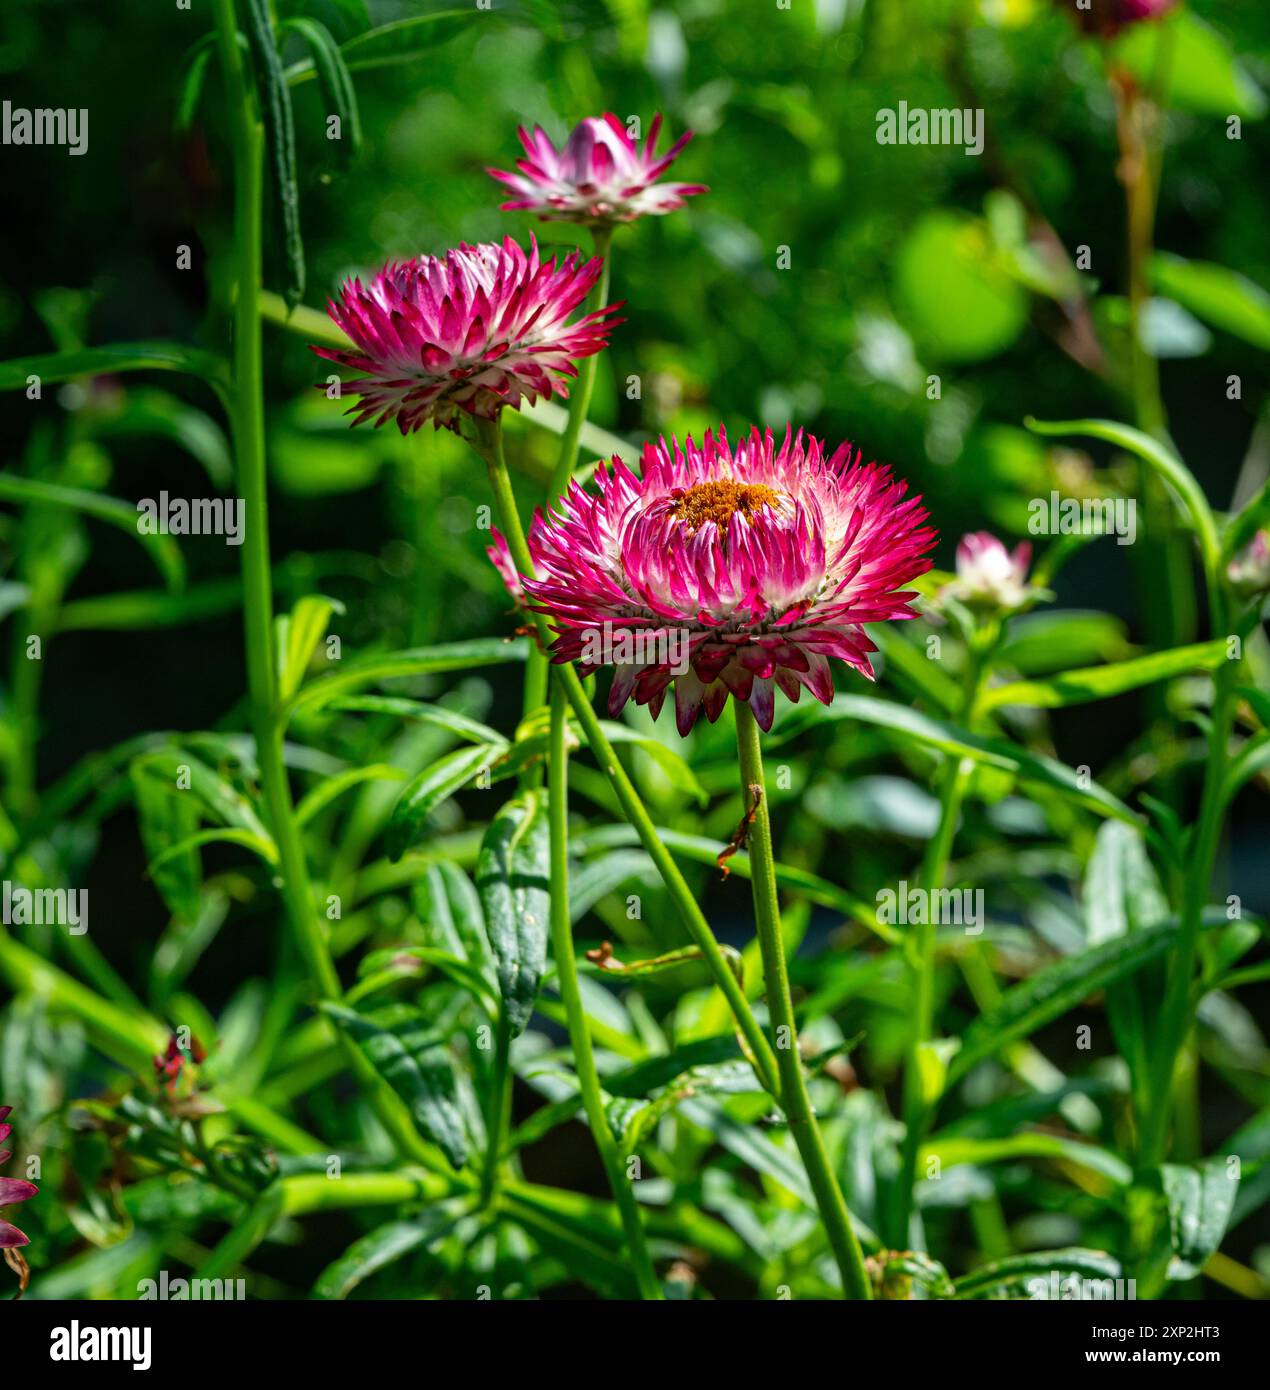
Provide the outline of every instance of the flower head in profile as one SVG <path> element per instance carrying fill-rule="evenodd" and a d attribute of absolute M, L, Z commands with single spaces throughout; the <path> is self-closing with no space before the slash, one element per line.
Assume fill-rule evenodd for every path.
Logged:
<path fill-rule="evenodd" d="M 531 210 L 544 219 L 608 225 L 631 222 L 645 215 L 662 215 L 682 207 L 686 197 L 708 191 L 703 184 L 657 183 L 693 135 L 688 131 L 661 156 L 653 154 L 662 116 L 653 117 L 642 151 L 615 115 L 607 114 L 602 118 L 586 117 L 573 130 L 564 146 L 558 150 L 540 126 L 530 134 L 522 127 L 517 130 L 527 156 L 517 161 L 518 173 L 489 169 L 489 174 L 512 190 L 517 197 L 500 205 L 503 210 Z"/>
<path fill-rule="evenodd" d="M 25 1180 L 0 1177 L 0 1209 L 29 1200 L 38 1193 L 38 1187 Z M 0 1218 L 0 1249 L 8 1250 L 27 1245 L 30 1240 L 19 1228 Z M 0 1107 L 0 1143 L 7 1139 L 12 1128 L 6 1121 L 13 1107 Z M 0 1148 L 0 1165 L 12 1157 L 11 1150 Z"/>
<path fill-rule="evenodd" d="M 987 532 L 975 532 L 963 537 L 956 554 L 956 579 L 942 590 L 942 596 L 954 598 L 972 608 L 996 611 L 1012 611 L 1026 606 L 1038 592 L 1027 584 L 1027 572 L 1031 557 L 1031 544 L 1022 541 L 1011 553 L 999 539 Z"/>
<path fill-rule="evenodd" d="M 1177 0 L 1092 0 L 1087 6 L 1077 7 L 1076 0 L 1058 0 L 1063 7 L 1069 9 L 1086 32 L 1112 38 L 1125 28 L 1143 21 L 1158 19 L 1174 8 Z"/>
<path fill-rule="evenodd" d="M 501 244 L 463 245 L 440 258 L 427 256 L 388 265 L 366 286 L 356 277 L 343 285 L 338 303 L 328 304 L 331 317 L 353 342 L 351 350 L 313 347 L 317 355 L 365 374 L 342 387 L 360 398 L 350 410 L 357 423 L 395 421 L 404 435 L 428 422 L 456 430 L 462 413 L 491 420 L 505 407 L 519 408 L 522 400 L 567 396 L 566 379 L 576 375 L 575 361 L 602 350 L 618 320 L 611 317 L 620 305 L 607 306 L 570 323 L 568 318 L 583 301 L 602 271 L 602 261 L 572 253 L 557 266 L 554 258 L 542 263 L 535 239 L 528 253 L 509 237 Z"/>
<path fill-rule="evenodd" d="M 577 661 L 585 672 L 615 666 L 608 708 L 615 715 L 631 697 L 657 715 L 673 682 L 678 730 L 686 735 L 702 712 L 716 721 L 730 694 L 749 703 L 762 729 L 771 728 L 776 689 L 797 702 L 803 687 L 827 704 L 834 694 L 829 659 L 841 659 L 870 679 L 872 644 L 861 624 L 914 616 L 904 586 L 931 567 L 925 554 L 936 538 L 922 507 L 884 466 L 862 465 L 845 444 L 827 459 L 819 441 L 788 431 L 782 444 L 755 429 L 732 448 L 722 428 L 697 445 L 690 439 L 646 445 L 639 478 L 618 459 L 597 469 L 598 496 L 574 483 L 553 514 L 537 513 L 528 539 L 537 577 L 522 580 L 527 603 L 550 618 L 556 634 L 551 653 L 556 662 Z M 500 559 L 501 539 L 490 554 Z"/>

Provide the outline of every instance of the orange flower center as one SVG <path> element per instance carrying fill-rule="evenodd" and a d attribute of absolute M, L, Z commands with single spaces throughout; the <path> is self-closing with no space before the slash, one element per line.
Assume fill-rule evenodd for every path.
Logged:
<path fill-rule="evenodd" d="M 725 531 L 733 515 L 739 511 L 746 521 L 751 521 L 759 508 L 765 506 L 776 508 L 780 500 L 779 493 L 765 485 L 739 482 L 728 479 L 718 479 L 699 483 L 685 490 L 671 505 L 672 515 L 686 523 L 691 533 L 695 532 L 708 522 L 715 522 L 721 531 Z"/>

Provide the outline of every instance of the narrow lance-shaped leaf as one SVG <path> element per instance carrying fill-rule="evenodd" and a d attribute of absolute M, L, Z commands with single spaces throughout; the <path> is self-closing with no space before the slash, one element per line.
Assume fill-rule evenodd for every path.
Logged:
<path fill-rule="evenodd" d="M 1170 1278 L 1183 1280 L 1195 1277 L 1220 1244 L 1229 1222 L 1239 1188 L 1238 1165 L 1219 1155 L 1197 1166 L 1166 1164 L 1161 1167 L 1161 1180 L 1169 1215 L 1170 1241 L 1174 1256 L 1169 1268 Z"/>
<path fill-rule="evenodd" d="M 502 753 L 504 747 L 478 744 L 461 748 L 447 755 L 423 770 L 405 788 L 394 808 L 385 833 L 386 848 L 390 858 L 396 861 L 419 839 L 427 817 L 434 808 L 450 797 Z"/>
<path fill-rule="evenodd" d="M 168 535 L 140 528 L 141 515 L 136 505 L 94 492 L 11 475 L 0 475 L 0 500 L 26 506 L 49 506 L 80 513 L 111 524 L 135 537 L 149 553 L 169 591 L 178 591 L 184 586 L 185 568 L 179 545 Z"/>
<path fill-rule="evenodd" d="M 1101 825 L 1088 866 L 1083 891 L 1087 938 L 1092 946 L 1124 937 L 1137 929 L 1157 926 L 1168 917 L 1168 905 L 1139 832 L 1116 821 Z M 1149 1011 L 1144 1008 L 1144 978 L 1134 977 L 1107 984 L 1108 1013 L 1118 1047 L 1127 1059 L 1135 1084 L 1145 1082 L 1150 1040 Z"/>
<path fill-rule="evenodd" d="M 286 263 L 285 301 L 293 308 L 303 296 L 305 283 L 305 263 L 300 227 L 293 116 L 290 95 L 273 35 L 269 0 L 246 0 L 248 35 L 255 67 L 273 178 L 275 199 Z"/>
<path fill-rule="evenodd" d="M 313 61 L 329 116 L 336 116 L 340 123 L 339 144 L 343 163 L 347 164 L 361 152 L 362 133 L 355 91 L 352 80 L 339 47 L 328 29 L 322 23 L 307 17 L 295 17 L 285 22 L 281 28 L 299 35 L 307 45 Z"/>
<path fill-rule="evenodd" d="M 1148 962 L 1159 958 L 1178 937 L 1176 920 L 1140 930 L 1064 958 L 1004 993 L 996 1007 L 969 1026 L 947 1072 L 949 1085 L 1009 1043 L 1026 1036 L 1087 998 L 1091 994 L 1143 967 Z"/>
<path fill-rule="evenodd" d="M 523 1032 L 531 1016 L 546 961 L 549 930 L 549 846 L 546 808 L 540 795 L 530 791 L 507 802 L 489 824 L 478 859 L 476 882 L 484 912 L 488 937 L 497 963 L 499 987 L 513 1038 Z"/>
<path fill-rule="evenodd" d="M 195 798 L 177 790 L 172 783 L 149 772 L 144 760 L 138 760 L 129 767 L 142 842 L 147 858 L 153 861 L 194 834 L 199 825 L 199 804 Z M 177 854 L 172 854 L 163 864 L 152 869 L 154 885 L 173 916 L 192 923 L 199 914 L 202 873 L 198 849 L 192 846 Z"/>
<path fill-rule="evenodd" d="M 281 616 L 276 621 L 276 637 L 279 692 L 279 699 L 287 700 L 299 689 L 314 651 L 324 636 L 332 614 L 344 613 L 344 604 L 323 595 L 307 595 L 298 600 L 290 614 Z"/>
<path fill-rule="evenodd" d="M 1204 493 L 1194 475 L 1178 456 L 1151 436 L 1118 422 L 1089 419 L 1065 421 L 1039 421 L 1029 416 L 1024 422 L 1028 429 L 1045 436 L 1075 435 L 1096 438 L 1131 452 L 1150 466 L 1168 485 L 1177 500 L 1179 511 L 1196 536 L 1210 588 L 1217 583 L 1221 548 L 1216 523 Z"/>
<path fill-rule="evenodd" d="M 1074 1279 L 1083 1281 L 1077 1286 L 1091 1298 L 1114 1296 L 1114 1281 L 1123 1277 L 1119 1261 L 1105 1252 L 1080 1247 L 1031 1252 L 994 1261 L 955 1281 L 955 1296 L 961 1300 L 1006 1293 L 1020 1289 L 1036 1298 L 1070 1298 L 1073 1285 L 1064 1282 Z"/>
<path fill-rule="evenodd" d="M 322 1009 L 357 1042 L 369 1061 L 407 1105 L 422 1131 L 443 1150 L 456 1169 L 467 1161 L 467 1145 L 457 1098 L 457 1085 L 451 1055 L 444 1041 L 418 1010 L 409 1005 L 395 1004 L 365 1016 L 337 1004 L 323 1003 Z"/>
<path fill-rule="evenodd" d="M 409 1220 L 385 1223 L 354 1242 L 341 1257 L 326 1267 L 313 1286 L 312 1297 L 326 1300 L 346 1298 L 357 1286 L 379 1270 L 420 1247 L 427 1249 L 451 1231 L 459 1214 L 458 1203 L 449 1203 L 428 1210 Z"/>
<path fill-rule="evenodd" d="M 0 391 L 26 390 L 32 377 L 47 385 L 82 377 L 142 370 L 180 371 L 219 386 L 225 385 L 226 371 L 223 360 L 210 353 L 173 342 L 156 341 L 118 344 L 35 355 L 0 362 Z"/>
<path fill-rule="evenodd" d="M 434 945 L 449 950 L 469 963 L 492 988 L 496 986 L 496 968 L 485 924 L 480 898 L 472 882 L 464 872 L 450 862 L 430 866 L 425 876 L 414 886 L 413 899 L 415 910 Z"/>
<path fill-rule="evenodd" d="M 1017 774 L 1022 780 L 1060 793 L 1096 811 L 1137 825 L 1139 819 L 1130 808 L 1096 782 L 1087 782 L 1071 768 L 1051 758 L 1028 752 L 1005 740 L 985 738 L 923 715 L 917 710 L 866 696 L 836 695 L 829 707 L 797 709 L 784 715 L 767 741 L 771 748 L 826 720 L 855 720 L 888 729 L 903 739 Z"/>
<path fill-rule="evenodd" d="M 348 69 L 365 69 L 402 64 L 427 57 L 439 42 L 470 27 L 472 10 L 449 9 L 396 20 L 357 35 L 341 46 L 341 52 Z M 293 65 L 286 71 L 287 80 L 294 84 L 314 78 L 316 69 L 310 58 Z"/>
<path fill-rule="evenodd" d="M 1228 659 L 1226 639 L 1222 639 L 1151 654 L 1122 662 L 1069 671 L 1045 680 L 1015 681 L 988 689 L 983 698 L 982 709 L 987 710 L 1009 705 L 1045 708 L 1055 708 L 1105 699 L 1151 684 L 1196 671 L 1213 671 Z"/>

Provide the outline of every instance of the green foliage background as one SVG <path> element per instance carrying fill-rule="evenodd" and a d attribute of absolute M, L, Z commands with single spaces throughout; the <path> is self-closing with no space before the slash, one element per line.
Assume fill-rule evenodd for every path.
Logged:
<path fill-rule="evenodd" d="M 353 69 L 366 147 L 348 166 L 328 139 L 318 83 L 294 87 L 309 306 L 385 261 L 509 235 L 567 249 L 575 230 L 503 212 L 485 167 L 511 167 L 519 122 L 563 136 L 576 119 L 607 110 L 697 131 L 672 176 L 711 185 L 683 211 L 618 232 L 612 281 L 627 320 L 601 359 L 592 421 L 626 440 L 790 421 L 891 463 L 928 499 L 946 570 L 965 530 L 1022 538 L 1032 497 L 1134 493 L 1135 470 L 1107 444 L 1039 439 L 1023 417 L 1134 419 L 1127 340 L 1125 213 L 1104 51 L 1044 0 L 796 0 L 785 10 L 770 0 L 497 0 L 491 13 L 460 4 L 391 43 L 394 63 Z M 321 1022 L 275 1007 L 295 978 L 268 872 L 222 844 L 204 850 L 199 905 L 173 918 L 149 878 L 126 769 L 80 760 L 154 730 L 206 731 L 199 756 L 250 791 L 235 551 L 185 541 L 186 593 L 161 600 L 151 559 L 122 531 L 48 510 L 0 513 L 0 596 L 15 654 L 4 687 L 5 828 L 38 825 L 29 846 L 48 875 L 90 888 L 92 946 L 28 941 L 99 988 L 218 1044 L 211 1075 L 254 1084 L 339 1149 L 380 1155 L 384 1138 L 315 1039 Z M 88 107 L 89 153 L 0 148 L 16 212 L 0 229 L 0 333 L 6 358 L 147 338 L 219 346 L 216 267 L 230 233 L 225 119 L 214 64 L 187 130 L 174 130 L 189 49 L 208 29 L 207 9 L 11 0 L 0 17 L 0 72 L 13 105 Z M 1245 500 L 1266 476 L 1270 247 L 1265 236 L 1270 13 L 1260 6 L 1194 0 L 1179 15 L 1129 38 L 1119 57 L 1168 102 L 1151 333 L 1172 437 L 1218 511 Z M 456 437 L 351 431 L 314 386 L 326 374 L 300 337 L 266 325 L 268 444 L 278 609 L 317 590 L 344 604 L 334 628 L 358 654 L 511 632 L 507 599 L 484 555 L 484 472 Z M 853 1208 L 870 1213 L 894 1146 L 894 1103 L 910 1002 L 897 957 L 862 926 L 860 905 L 913 870 L 936 816 L 931 754 L 867 723 L 804 721 L 769 753 L 780 860 L 813 888 L 791 893 L 787 923 L 807 1034 L 825 1055 L 853 1038 L 850 1075 L 817 1086 Z M 270 1167 L 236 1115 L 228 1186 L 173 1182 L 163 1105 L 132 1098 L 86 1038 L 27 989 L 5 1010 L 0 1085 L 49 1156 L 41 1197 L 22 1208 L 37 1296 L 128 1296 L 146 1270 L 200 1265 Z M 968 1156 L 928 1198 L 932 1247 L 955 1276 L 1001 1255 L 1066 1246 L 1119 1249 L 1127 1222 L 1125 1088 L 1108 1040 L 1082 1054 L 1067 1014 L 1032 1039 L 1070 1081 L 1046 1111 L 1033 1113 L 999 1065 L 972 1075 L 944 1115 Z M 696 1292 L 751 1297 L 789 1277 L 815 1295 L 827 1279 L 788 1150 L 765 1140 L 755 1099 L 691 1101 L 655 1142 L 661 1253 L 705 1246 Z M 191 379 L 145 374 L 49 387 L 40 407 L 16 392 L 0 398 L 5 471 L 132 500 L 228 487 L 229 452 L 210 387 Z M 1085 943 L 1096 818 L 984 769 L 964 814 L 955 877 L 987 888 L 995 964 L 1006 985 Z M 1021 719 L 1009 732 L 1130 800 L 1144 789 L 1191 813 L 1204 749 L 1201 679 Z M 625 1292 L 609 1264 L 583 1269 L 530 1224 L 490 1229 L 468 1214 L 428 1232 L 406 1202 L 400 1256 L 356 1292 L 467 1297 L 477 1274 L 515 1295 Z M 658 824 L 697 840 L 692 882 L 721 938 L 741 949 L 751 938 L 749 894 L 711 866 L 738 817 L 730 720 L 680 741 L 638 712 L 627 721 L 671 752 L 627 751 Z M 1034 677 L 1131 657 L 1150 640 L 1152 596 L 1127 551 L 1104 539 L 1078 551 L 1056 577 L 1054 607 L 1015 621 L 1005 655 L 1010 674 Z M 609 937 L 633 957 L 682 947 L 680 930 L 599 776 L 576 766 L 576 929 L 583 947 Z M 1252 1175 L 1270 1152 L 1264 982 L 1239 997 L 1210 994 L 1198 1032 L 1203 1084 L 1174 1158 L 1240 1151 Z M 515 1101 L 526 1181 L 601 1200 L 605 1182 L 581 1125 L 546 1126 L 564 1034 L 541 1018 L 521 1061 Z M 648 980 L 622 1004 L 593 983 L 592 998 L 625 1062 L 728 1032 L 704 973 L 692 966 Z M 342 767 L 384 760 L 413 771 L 448 747 L 438 730 L 350 713 L 302 724 L 294 767 L 302 791 Z M 254 1266 L 261 1297 L 354 1290 L 333 1260 L 384 1216 L 338 1211 L 283 1229 Z M 1254 777 L 1235 803 L 1219 873 L 1251 915 L 1268 906 L 1265 782 Z M 879 146 L 875 113 L 899 104 L 984 108 L 988 150 Z M 407 880 L 390 879 L 344 928 L 346 984 L 367 950 L 427 940 L 425 912 Z M 409 687 L 508 732 L 519 718 L 519 667 L 498 665 Z M 1204 1283 L 1208 1295 L 1266 1293 L 1265 1180 L 1250 1179 L 1224 1249 L 1240 1271 Z M 495 792 L 468 789 L 438 808 L 416 869 L 442 857 L 470 871 Z M 277 14 L 318 17 L 338 40 L 447 7 L 385 0 L 278 0 Z M 352 819 L 320 823 L 323 865 L 376 864 L 392 786 L 364 794 Z M 936 672 L 884 662 L 881 696 L 935 711 L 961 660 L 947 631 L 921 623 L 904 640 L 942 633 L 951 656 Z M 556 452 L 551 431 L 511 418 L 508 450 L 526 512 L 540 494 Z M 23 721 L 21 654 L 33 600 L 52 626 L 35 724 Z M 976 1012 L 960 976 L 946 967 L 939 986 L 944 1032 L 962 1032 Z M 1071 316 L 1059 302 L 1076 283 L 1035 234 L 1044 225 L 1069 252 L 1090 251 Z M 70 1120 L 72 1101 L 104 1096 L 100 1131 Z M 1181 866 L 1159 835 L 1150 845 L 1166 889 Z M 1199 606 L 1183 615 L 1180 642 L 1209 638 Z M 1100 358 L 1064 351 L 1074 327 L 1100 343 Z M 281 248 L 269 239 L 265 288 L 282 287 Z M 1080 1142 L 1109 1158 L 1086 1163 L 1061 1146 Z M 1103 1020 L 1096 990 L 1074 1020 Z M 1265 687 L 1264 636 L 1250 644 Z"/>

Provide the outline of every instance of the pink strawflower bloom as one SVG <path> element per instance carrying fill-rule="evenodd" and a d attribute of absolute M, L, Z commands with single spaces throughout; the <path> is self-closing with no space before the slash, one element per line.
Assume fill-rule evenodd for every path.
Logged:
<path fill-rule="evenodd" d="M 999 539 L 987 532 L 966 534 L 959 545 L 956 556 L 957 579 L 942 591 L 949 596 L 975 607 L 1010 610 L 1022 607 L 1033 596 L 1026 579 L 1031 556 L 1031 544 L 1022 541 L 1011 553 Z"/>
<path fill-rule="evenodd" d="M 489 169 L 488 173 L 514 191 L 518 197 L 501 205 L 502 210 L 531 210 L 544 220 L 563 220 L 592 224 L 627 223 L 647 214 L 663 215 L 683 206 L 686 197 L 708 191 L 704 184 L 656 184 L 693 135 L 689 130 L 663 156 L 655 156 L 654 147 L 661 125 L 661 114 L 653 116 L 642 152 L 615 115 L 608 113 L 602 118 L 587 117 L 575 127 L 564 146 L 558 151 L 543 129 L 536 126 L 531 136 L 522 126 L 517 130 L 528 157 L 517 161 L 518 173 Z"/>
<path fill-rule="evenodd" d="M 0 1178 L 0 1208 L 26 1201 L 38 1193 L 38 1189 L 34 1184 L 20 1179 Z M 19 1228 L 0 1218 L 0 1249 L 10 1249 L 28 1245 L 29 1239 Z M 0 1107 L 0 1142 L 7 1138 L 13 1128 L 5 1122 L 13 1107 Z M 0 1165 L 12 1156 L 9 1149 L 0 1149 Z"/>
<path fill-rule="evenodd" d="M 521 581 L 531 606 L 549 616 L 554 627 L 553 661 L 577 661 L 585 674 L 603 665 L 616 666 L 608 707 L 615 716 L 632 696 L 657 716 L 673 681 L 678 730 L 686 736 L 703 710 L 711 722 L 717 720 L 730 693 L 750 704 L 762 729 L 771 728 L 777 687 L 796 702 L 804 686 L 826 704 L 834 693 L 828 658 L 837 657 L 872 679 L 869 653 L 876 649 L 860 624 L 914 616 L 903 586 L 931 567 L 925 553 L 936 538 L 918 498 L 905 499 L 906 485 L 877 463 L 864 466 L 845 444 L 827 459 L 820 441 L 787 431 L 783 444 L 755 429 L 732 449 L 722 429 L 697 443 L 646 444 L 639 478 L 617 458 L 596 470 L 597 496 L 573 483 L 554 514 L 536 514 L 528 539 L 537 577 Z M 497 534 L 492 555 L 506 576 L 508 561 Z"/>
<path fill-rule="evenodd" d="M 377 427 L 394 418 L 403 436 L 427 422 L 457 430 L 461 412 L 491 420 L 505 407 L 568 393 L 563 379 L 576 375 L 575 361 L 602 350 L 618 320 L 611 317 L 621 305 L 607 306 L 569 324 L 569 316 L 584 300 L 602 271 L 602 260 L 571 252 L 557 268 L 555 258 L 542 263 L 535 239 L 528 254 L 509 237 L 501 244 L 463 245 L 440 258 L 427 256 L 386 266 L 366 287 L 356 277 L 343 285 L 339 303 L 328 303 L 329 315 L 356 345 L 350 350 L 313 347 L 319 356 L 367 374 L 343 386 L 361 399 L 350 410 L 357 424 L 373 419 Z"/>

